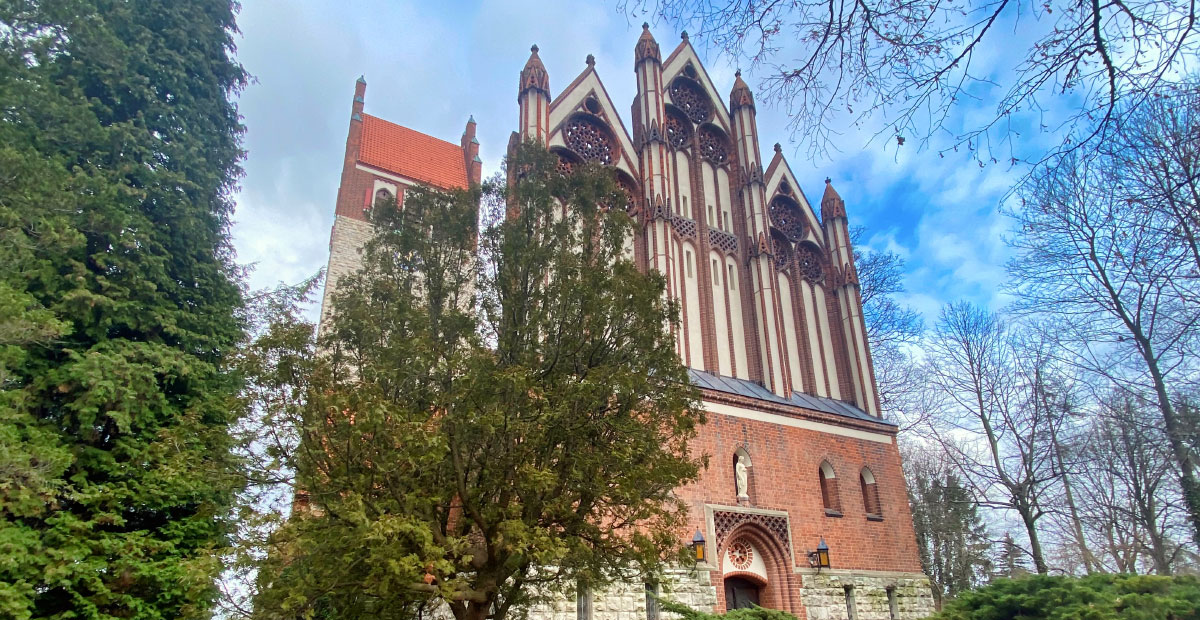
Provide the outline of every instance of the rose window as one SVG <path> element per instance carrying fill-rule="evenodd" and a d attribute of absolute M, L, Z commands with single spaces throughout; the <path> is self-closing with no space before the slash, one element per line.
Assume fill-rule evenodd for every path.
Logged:
<path fill-rule="evenodd" d="M 566 145 L 585 160 L 597 161 L 603 164 L 612 164 L 614 157 L 614 148 L 608 132 L 604 127 L 597 122 L 582 116 L 577 116 L 570 120 L 565 130 L 564 136 Z"/>
<path fill-rule="evenodd" d="M 799 267 L 800 274 L 807 280 L 813 282 L 820 282 L 823 277 L 823 272 L 822 261 L 816 249 L 810 246 L 805 245 L 798 248 L 797 253 L 797 263 Z"/>
<path fill-rule="evenodd" d="M 701 154 L 712 163 L 719 164 L 723 164 L 728 158 L 726 143 L 724 137 L 710 128 L 705 127 L 701 127 L 699 134 L 700 148 Z"/>
<path fill-rule="evenodd" d="M 734 567 L 739 570 L 749 570 L 753 561 L 753 547 L 744 539 L 739 538 L 732 543 L 729 548 L 729 560 Z"/>
<path fill-rule="evenodd" d="M 570 176 L 573 171 L 574 162 L 570 159 L 559 153 L 556 169 L 562 176 Z"/>
<path fill-rule="evenodd" d="M 683 111 L 692 122 L 699 124 L 709 120 L 713 112 L 707 96 L 701 91 L 699 87 L 689 80 L 677 80 L 672 83 L 670 90 L 671 102 Z"/>
<path fill-rule="evenodd" d="M 785 239 L 780 238 L 777 233 L 772 235 L 772 247 L 776 268 L 780 270 L 786 269 L 789 265 L 791 261 L 792 255 L 790 243 Z"/>
<path fill-rule="evenodd" d="M 772 225 L 785 235 L 789 240 L 796 242 L 801 241 L 805 235 L 805 222 L 797 207 L 790 201 L 781 197 L 778 197 L 770 203 L 769 212 Z"/>
<path fill-rule="evenodd" d="M 675 114 L 668 112 L 664 124 L 668 143 L 674 148 L 682 148 L 688 145 L 691 140 L 691 128 L 688 123 Z"/>
<path fill-rule="evenodd" d="M 621 206 L 630 216 L 634 216 L 637 211 L 636 191 L 632 185 L 622 177 L 618 175 L 616 178 L 616 185 L 623 198 L 621 199 L 623 203 Z"/>

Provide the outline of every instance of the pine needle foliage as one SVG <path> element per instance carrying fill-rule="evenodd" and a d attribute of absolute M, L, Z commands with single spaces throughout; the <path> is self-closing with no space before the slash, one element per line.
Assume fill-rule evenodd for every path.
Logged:
<path fill-rule="evenodd" d="M 227 428 L 236 414 L 227 407 L 238 383 L 226 370 L 227 357 L 243 337 L 242 298 L 227 239 L 232 191 L 239 175 L 241 125 L 231 99 L 247 78 L 233 58 L 234 10 L 229 1 L 44 1 L 0 1 L 0 618 L 203 618 L 215 598 L 214 580 L 220 568 L 211 551 L 225 543 L 227 512 L 239 483 Z"/>

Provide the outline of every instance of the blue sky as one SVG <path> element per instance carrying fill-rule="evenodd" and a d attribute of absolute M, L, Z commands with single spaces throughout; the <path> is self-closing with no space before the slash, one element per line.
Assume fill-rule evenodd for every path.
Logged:
<path fill-rule="evenodd" d="M 532 43 L 539 45 L 555 95 L 583 69 L 586 55 L 594 53 L 598 72 L 629 127 L 628 111 L 634 95 L 633 50 L 642 22 L 618 13 L 614 2 L 538 1 L 416 3 L 357 0 L 353 3 L 245 1 L 240 14 L 239 59 L 256 78 L 238 102 L 247 127 L 245 175 L 238 195 L 233 234 L 239 260 L 256 265 L 250 283 L 257 288 L 301 280 L 325 266 L 355 78 L 363 74 L 367 81 L 366 112 L 456 143 L 469 114 L 476 117 L 485 177 L 498 170 L 507 140 L 517 121 L 516 83 Z M 758 104 L 759 137 L 768 161 L 772 144 L 778 141 L 810 200 L 818 201 L 827 175 L 845 200 L 851 223 L 868 227 L 867 249 L 896 251 L 908 261 L 906 302 L 933 320 L 944 303 L 963 298 L 998 309 L 1005 303 L 999 292 L 1007 253 L 1001 237 L 1008 223 L 994 209 L 1019 173 L 1001 165 L 978 166 L 965 151 L 939 158 L 936 144 L 920 150 L 914 141 L 899 150 L 891 140 L 870 141 L 872 129 L 834 128 L 842 134 L 840 151 L 814 161 L 804 144 L 789 143 L 784 108 Z M 735 67 L 726 58 L 700 49 L 714 83 L 723 95 L 731 89 Z M 968 123 L 993 111 L 995 94 L 982 89 L 977 100 L 960 106 L 950 126 Z M 668 24 L 652 22 L 652 31 L 666 54 L 679 42 L 679 33 Z M 744 75 L 753 90 L 759 77 L 748 71 Z M 984 63 L 996 50 L 981 50 Z"/>

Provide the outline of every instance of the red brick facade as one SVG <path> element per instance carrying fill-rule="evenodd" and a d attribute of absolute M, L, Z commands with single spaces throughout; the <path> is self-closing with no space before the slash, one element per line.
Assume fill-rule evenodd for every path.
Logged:
<path fill-rule="evenodd" d="M 632 196 L 639 224 L 630 255 L 644 269 L 658 269 L 667 276 L 668 294 L 684 307 L 677 348 L 684 363 L 694 370 L 709 417 L 694 447 L 711 461 L 698 483 L 677 490 L 690 509 L 690 529 L 679 536 L 684 543 L 698 530 L 706 537 L 709 561 L 695 572 L 704 591 L 713 591 L 718 612 L 726 607 L 724 579 L 736 577 L 757 585 L 760 603 L 805 617 L 843 618 L 855 586 L 874 597 L 875 618 L 920 618 L 932 603 L 920 566 L 893 424 L 881 418 L 844 203 L 827 179 L 817 216 L 778 147 L 763 169 L 752 92 L 738 74 L 726 108 L 686 37 L 664 61 L 647 27 L 635 47 L 634 63 L 639 92 L 633 104 L 633 133 L 627 132 L 589 57 L 585 70 L 554 98 L 536 46 L 520 75 L 518 129 L 509 140 L 510 148 L 522 139 L 540 140 L 566 163 L 595 160 L 609 166 Z M 357 251 L 370 235 L 365 212 L 379 190 L 393 191 L 401 201 L 405 185 L 427 182 L 447 189 L 481 181 L 474 120 L 469 121 L 458 146 L 363 114 L 366 82 L 356 84 L 331 248 L 327 293 L 358 261 Z M 752 548 L 760 564 L 733 569 L 727 560 L 728 545 L 739 538 Z M 740 452 L 749 460 L 747 499 L 737 499 L 734 457 Z M 811 569 L 808 554 L 824 539 L 832 564 L 822 572 Z M 822 496 L 821 463 L 826 462 L 833 472 L 824 485 L 830 506 Z M 904 592 L 898 607 L 892 605 L 898 588 Z M 877 610 L 902 609 L 898 617 Z"/>

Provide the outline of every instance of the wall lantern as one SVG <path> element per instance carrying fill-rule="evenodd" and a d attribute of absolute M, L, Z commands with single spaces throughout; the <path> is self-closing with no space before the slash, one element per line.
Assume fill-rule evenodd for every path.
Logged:
<path fill-rule="evenodd" d="M 830 563 L 829 548 L 823 538 L 821 538 L 816 550 L 808 553 L 808 558 L 810 566 L 818 569 L 823 568 L 830 568 Z"/>
<path fill-rule="evenodd" d="M 693 551 L 693 558 L 696 563 L 701 563 L 706 561 L 706 541 L 700 530 L 697 529 L 690 545 Z"/>

